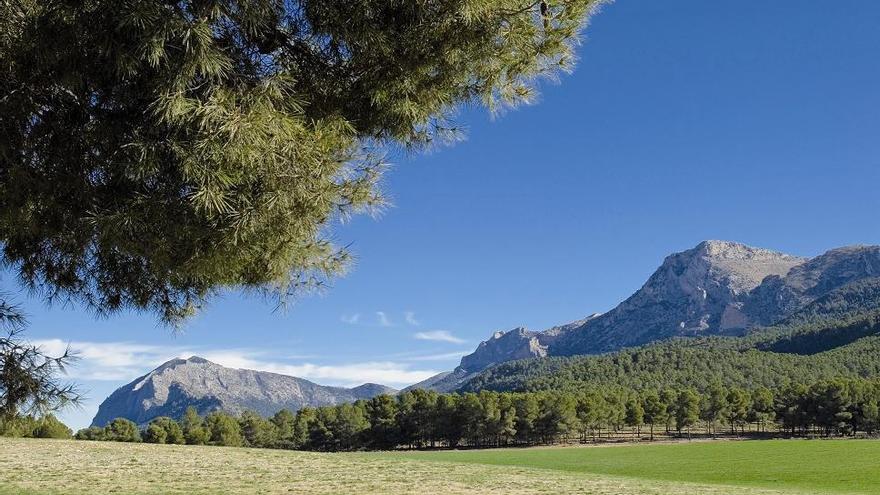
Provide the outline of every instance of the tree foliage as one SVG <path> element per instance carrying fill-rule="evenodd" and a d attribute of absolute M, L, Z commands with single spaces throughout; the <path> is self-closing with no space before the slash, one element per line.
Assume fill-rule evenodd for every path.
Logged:
<path fill-rule="evenodd" d="M 63 381 L 59 378 L 65 371 L 66 367 L 78 358 L 67 348 L 61 356 L 49 356 L 38 346 L 32 345 L 21 337 L 22 329 L 15 320 L 4 317 L 0 322 L 13 322 L 4 337 L 0 337 L 0 419 L 8 421 L 20 415 L 44 415 L 71 405 L 80 404 L 81 397 L 75 385 Z"/>
<path fill-rule="evenodd" d="M 494 392 L 440 394 L 422 390 L 406 391 L 394 397 L 388 395 L 332 406 L 300 409 L 297 413 L 282 410 L 269 420 L 247 411 L 236 417 L 220 411 L 210 413 L 205 421 L 212 433 L 210 445 L 239 446 L 326 451 L 383 450 L 402 448 L 460 447 L 496 447 L 634 439 L 653 440 L 655 431 L 668 424 L 667 434 L 688 439 L 693 435 L 717 435 L 717 425 L 727 425 L 739 435 L 746 433 L 764 438 L 786 436 L 835 436 L 874 435 L 880 428 L 880 379 L 835 379 L 788 385 L 776 390 L 764 388 L 746 389 L 715 384 L 705 393 L 689 387 L 637 390 L 620 387 L 597 387 L 586 391 Z M 119 433 L 135 426 L 127 420 L 116 419 L 106 428 L 91 428 L 79 431 L 75 438 L 130 441 L 131 435 Z M 172 443 L 167 432 L 175 422 L 167 417 L 152 421 L 143 432 L 144 441 Z M 194 408 L 180 421 L 187 433 L 197 421 Z M 185 434 L 187 444 L 204 444 L 204 440 Z M 647 425 L 651 436 L 642 437 L 641 427 Z M 707 423 L 710 410 L 712 424 Z"/>
<path fill-rule="evenodd" d="M 717 385 L 751 388 L 779 388 L 792 382 L 852 377 L 880 377 L 880 313 L 874 309 L 835 319 L 820 318 L 756 330 L 746 337 L 679 338 L 605 354 L 520 360 L 498 364 L 481 372 L 464 384 L 461 390 L 468 391 L 486 389 L 500 391 L 579 390 L 600 386 L 622 386 L 635 389 L 657 389 L 669 386 L 686 388 L 693 387 L 704 392 Z"/>
<path fill-rule="evenodd" d="M 580 30 L 601 0 L 557 0 L 546 3 L 544 15 L 535 0 L 396 1 L 358 0 L 85 0 L 5 0 L 0 3 L 0 231 L 4 260 L 15 268 L 26 285 L 49 296 L 80 300 L 100 314 L 131 307 L 157 312 L 166 321 L 176 321 L 192 313 L 219 288 L 235 286 L 287 295 L 317 285 L 346 268 L 350 255 L 330 242 L 328 227 L 334 220 L 384 204 L 378 183 L 383 169 L 382 149 L 395 144 L 413 148 L 448 138 L 456 129 L 451 117 L 461 104 L 478 103 L 495 110 L 531 100 L 536 80 L 569 69 Z"/>

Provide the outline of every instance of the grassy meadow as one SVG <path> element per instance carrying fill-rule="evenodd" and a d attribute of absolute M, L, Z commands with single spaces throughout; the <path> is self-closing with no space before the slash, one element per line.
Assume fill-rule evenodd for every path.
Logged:
<path fill-rule="evenodd" d="M 880 441 L 770 441 L 714 442 L 596 447 L 511 449 L 503 450 L 361 453 L 316 453 L 258 449 L 0 438 L 0 495 L 108 493 L 127 494 L 204 494 L 223 493 L 240 494 L 463 493 L 645 495 L 873 494 L 880 493 Z"/>

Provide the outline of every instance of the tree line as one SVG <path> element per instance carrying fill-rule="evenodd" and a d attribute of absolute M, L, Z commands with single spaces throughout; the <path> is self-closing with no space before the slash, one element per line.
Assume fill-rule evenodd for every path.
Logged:
<path fill-rule="evenodd" d="M 118 418 L 104 427 L 92 427 L 78 431 L 76 439 L 205 445 L 242 446 L 322 451 L 372 450 L 411 448 L 522 446 L 566 442 L 590 442 L 624 438 L 653 440 L 660 433 L 687 439 L 697 432 L 703 436 L 754 434 L 785 436 L 834 436 L 873 435 L 880 426 L 880 380 L 841 379 L 816 382 L 810 385 L 794 384 L 775 390 L 763 387 L 748 389 L 714 384 L 702 391 L 691 388 L 650 389 L 638 392 L 620 387 L 577 392 L 544 392 L 518 393 L 483 391 L 478 393 L 444 394 L 422 390 L 407 391 L 396 396 L 383 395 L 367 400 L 317 408 L 305 407 L 295 413 L 285 409 L 266 419 L 251 411 L 237 416 L 217 411 L 201 417 L 192 406 L 178 422 L 165 416 L 155 419 L 142 429 L 128 419 Z"/>

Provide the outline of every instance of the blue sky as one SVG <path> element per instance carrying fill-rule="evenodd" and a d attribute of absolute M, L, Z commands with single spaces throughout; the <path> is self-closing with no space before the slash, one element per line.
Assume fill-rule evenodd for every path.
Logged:
<path fill-rule="evenodd" d="M 48 307 L 17 289 L 7 273 L 2 280 L 30 315 L 30 336 L 52 349 L 69 340 L 83 351 L 84 360 L 70 375 L 90 391 L 86 408 L 61 415 L 75 428 L 86 424 L 109 392 L 171 357 L 196 353 L 227 365 L 281 371 L 326 384 L 348 385 L 370 380 L 401 386 L 456 365 L 459 358 L 496 330 L 524 326 L 541 329 L 607 310 L 636 290 L 669 253 L 686 249 L 705 239 L 727 239 L 802 255 L 814 255 L 843 244 L 880 244 L 880 66 L 880 3 L 867 0 L 736 2 L 618 0 L 593 19 L 575 73 L 556 84 L 544 84 L 538 103 L 492 118 L 479 109 L 463 109 L 459 120 L 468 127 L 467 141 L 425 154 L 391 157 L 395 165 L 384 184 L 395 204 L 378 219 L 357 218 L 333 230 L 342 245 L 350 242 L 359 259 L 350 275 L 336 281 L 326 294 L 303 299 L 283 314 L 264 301 L 230 291 L 177 334 L 158 326 L 151 316 L 130 314 L 98 321 L 80 308 Z"/>

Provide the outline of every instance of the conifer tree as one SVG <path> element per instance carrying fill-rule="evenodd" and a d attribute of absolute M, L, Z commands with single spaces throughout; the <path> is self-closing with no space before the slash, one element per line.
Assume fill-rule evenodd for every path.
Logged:
<path fill-rule="evenodd" d="M 350 255 L 330 242 L 328 229 L 341 217 L 382 207 L 379 179 L 384 168 L 383 150 L 389 147 L 417 148 L 456 137 L 453 113 L 464 104 L 481 104 L 494 111 L 532 100 L 536 81 L 570 69 L 579 33 L 601 0 L 556 0 L 544 3 L 531 0 L 398 1 L 376 0 L 83 0 L 2 0 L 0 4 L 0 225 L 3 261 L 14 267 L 25 284 L 51 298 L 72 298 L 103 314 L 127 308 L 151 310 L 170 323 L 190 315 L 220 287 L 241 287 L 285 296 L 318 286 L 347 267 Z"/>

